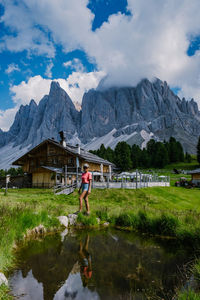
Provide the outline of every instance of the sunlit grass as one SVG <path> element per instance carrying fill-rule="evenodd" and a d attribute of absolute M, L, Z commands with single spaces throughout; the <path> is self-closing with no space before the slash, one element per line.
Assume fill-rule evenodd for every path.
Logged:
<path fill-rule="evenodd" d="M 173 187 L 163 187 L 147 188 L 135 190 L 117 189 L 93 189 L 89 198 L 91 213 L 90 217 L 79 215 L 78 220 L 85 225 L 90 226 L 97 226 L 97 222 L 96 217 L 100 218 L 101 223 L 108 221 L 112 224 L 123 227 L 129 227 L 130 229 L 155 235 L 173 236 L 181 242 L 196 246 L 200 244 L 200 190 Z M 79 202 L 78 198 L 79 196 L 77 191 L 70 195 L 63 195 L 57 196 L 53 194 L 52 190 L 28 189 L 13 189 L 8 191 L 8 195 L 5 197 L 3 191 L 0 191 L 0 271 L 6 272 L 15 264 L 13 246 L 16 242 L 22 239 L 27 230 L 42 224 L 47 228 L 59 226 L 56 216 L 65 215 L 77 211 Z M 200 268 L 197 263 L 195 271 L 196 277 L 200 276 Z M 7 296 L 7 290 L 4 294 Z M 5 300 L 10 298 L 1 298 Z M 188 298 L 179 298 L 183 300 Z"/>

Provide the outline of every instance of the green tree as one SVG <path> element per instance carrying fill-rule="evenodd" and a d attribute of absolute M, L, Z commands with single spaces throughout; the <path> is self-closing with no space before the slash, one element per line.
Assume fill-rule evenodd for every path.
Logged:
<path fill-rule="evenodd" d="M 183 148 L 180 142 L 177 141 L 176 144 L 178 155 L 178 160 L 179 162 L 183 162 L 184 160 L 184 153 Z"/>
<path fill-rule="evenodd" d="M 131 149 L 129 145 L 125 142 L 119 142 L 115 148 L 114 153 L 115 151 L 115 162 L 116 166 L 120 168 L 123 172 L 124 171 L 131 169 L 132 165 L 131 156 Z"/>
<path fill-rule="evenodd" d="M 151 139 L 147 144 L 147 151 L 149 158 L 149 162 L 150 166 L 153 166 L 154 164 L 154 157 L 156 145 L 156 143 L 154 139 Z"/>
<path fill-rule="evenodd" d="M 142 149 L 144 150 L 141 150 L 140 161 L 140 165 L 138 165 L 145 168 L 149 168 L 151 165 L 151 159 L 147 150 L 146 149 Z"/>
<path fill-rule="evenodd" d="M 104 145 L 105 144 L 101 144 L 99 151 L 99 154 L 98 155 L 103 158 L 105 158 L 106 154 L 106 149 Z"/>
<path fill-rule="evenodd" d="M 198 141 L 197 148 L 197 160 L 200 165 L 200 136 Z"/>
<path fill-rule="evenodd" d="M 178 148 L 176 139 L 173 137 L 171 137 L 169 141 L 169 159 L 171 163 L 178 162 L 179 160 L 179 150 Z"/>
<path fill-rule="evenodd" d="M 159 142 L 158 141 L 155 145 L 155 151 L 153 157 L 153 167 L 159 168 L 163 168 L 167 165 L 169 161 L 168 154 L 167 150 L 163 143 Z"/>
<path fill-rule="evenodd" d="M 135 168 L 140 167 L 141 165 L 141 159 L 142 151 L 138 145 L 134 144 L 133 144 L 131 148 L 131 153 L 132 167 Z"/>
<path fill-rule="evenodd" d="M 114 162 L 114 150 L 112 150 L 109 146 L 106 150 L 105 155 L 105 157 L 108 161 L 113 162 Z"/>
<path fill-rule="evenodd" d="M 192 159 L 191 155 L 187 152 L 186 151 L 185 158 L 184 160 L 186 161 L 184 162 L 191 163 Z"/>

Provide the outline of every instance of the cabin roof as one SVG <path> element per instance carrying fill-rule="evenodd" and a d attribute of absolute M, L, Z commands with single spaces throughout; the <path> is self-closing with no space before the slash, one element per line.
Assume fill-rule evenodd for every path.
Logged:
<path fill-rule="evenodd" d="M 200 174 L 200 168 L 199 168 L 197 169 L 196 169 L 187 173 L 191 174 Z"/>
<path fill-rule="evenodd" d="M 38 148 L 44 144 L 48 142 L 55 145 L 60 148 L 64 149 L 66 152 L 79 157 L 88 162 L 98 163 L 101 164 L 101 163 L 105 165 L 113 165 L 113 166 L 115 165 L 107 160 L 103 159 L 96 155 L 91 153 L 86 150 L 82 148 L 80 150 L 80 154 L 78 154 L 78 150 L 76 146 L 73 146 L 69 144 L 66 144 L 66 147 L 65 147 L 58 142 L 54 140 L 50 139 L 46 139 L 48 140 L 45 140 L 36 146 L 31 149 L 12 163 L 12 165 L 19 165 L 19 163 L 18 161 L 26 157 L 26 155 L 30 153 Z"/>

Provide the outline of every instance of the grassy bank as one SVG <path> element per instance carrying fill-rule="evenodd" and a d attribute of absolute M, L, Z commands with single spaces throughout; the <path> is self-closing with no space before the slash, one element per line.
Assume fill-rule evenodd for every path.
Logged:
<path fill-rule="evenodd" d="M 91 216 L 87 217 L 79 214 L 79 221 L 87 225 L 97 225 L 96 217 L 100 218 L 102 223 L 108 221 L 114 225 L 151 234 L 156 234 L 168 236 L 172 236 L 185 244 L 191 244 L 196 247 L 200 245 L 200 189 L 194 189 L 188 190 L 184 188 L 168 187 L 157 187 L 153 188 L 136 190 L 93 190 L 90 196 Z M 18 240 L 22 239 L 27 229 L 30 229 L 41 224 L 48 228 L 59 225 L 56 216 L 65 215 L 77 211 L 78 207 L 78 193 L 76 192 L 68 196 L 63 195 L 55 196 L 51 190 L 25 189 L 19 190 L 8 190 L 8 195 L 4 196 L 3 190 L 0 194 L 0 271 L 6 272 L 15 264 L 13 247 Z M 6 290 L 2 291 L 3 287 L 0 291 L 0 299 L 5 299 Z M 197 278 L 200 273 L 200 267 L 197 266 L 195 271 Z M 4 293 L 4 298 L 1 297 L 1 293 Z"/>

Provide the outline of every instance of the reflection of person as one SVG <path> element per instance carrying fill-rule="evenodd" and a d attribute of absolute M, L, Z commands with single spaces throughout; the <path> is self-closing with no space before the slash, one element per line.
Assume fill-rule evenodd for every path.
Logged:
<path fill-rule="evenodd" d="M 89 241 L 89 235 L 87 235 L 84 245 L 83 246 L 82 241 L 80 242 L 79 257 L 80 271 L 82 282 L 84 287 L 86 287 L 88 284 L 89 279 L 91 279 L 92 275 L 92 268 L 91 261 L 91 257 L 88 251 Z"/>
<path fill-rule="evenodd" d="M 84 173 L 82 175 L 82 181 L 81 185 L 79 189 L 79 194 L 82 188 L 82 192 L 79 198 L 79 204 L 80 202 L 79 211 L 80 213 L 82 210 L 82 201 L 84 198 L 87 212 L 88 216 L 90 213 L 89 205 L 88 196 L 91 192 L 91 186 L 92 176 L 90 172 L 87 170 L 89 170 L 89 166 L 88 164 L 84 164 L 83 169 L 84 167 Z"/>

